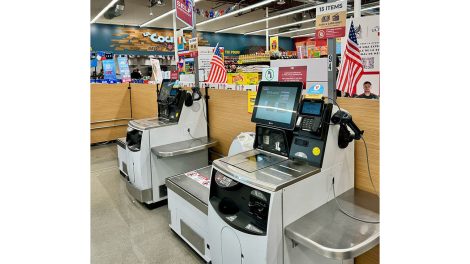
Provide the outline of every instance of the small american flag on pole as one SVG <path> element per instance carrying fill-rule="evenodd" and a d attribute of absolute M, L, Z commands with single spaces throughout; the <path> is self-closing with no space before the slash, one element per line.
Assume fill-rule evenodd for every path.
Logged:
<path fill-rule="evenodd" d="M 222 60 L 221 53 L 219 48 L 219 44 L 218 43 L 215 49 L 210 63 L 211 67 L 208 78 L 208 83 L 226 83 L 227 79 L 226 68 L 225 70 L 224 64 Z"/>
<path fill-rule="evenodd" d="M 356 86 L 363 73 L 364 70 L 361 57 L 353 22 L 351 22 L 351 26 L 349 32 L 349 34 L 341 65 L 337 81 L 337 89 L 341 91 L 346 92 L 352 95 L 356 94 Z"/>

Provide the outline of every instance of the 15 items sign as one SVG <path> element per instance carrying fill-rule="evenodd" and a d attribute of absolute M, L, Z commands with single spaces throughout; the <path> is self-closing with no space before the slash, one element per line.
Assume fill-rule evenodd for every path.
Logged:
<path fill-rule="evenodd" d="M 341 1 L 338 1 L 331 3 L 320 5 L 316 8 L 316 20 L 315 39 L 324 39 L 341 37 L 345 36 L 345 32 L 347 7 L 347 2 L 345 0 Z"/>

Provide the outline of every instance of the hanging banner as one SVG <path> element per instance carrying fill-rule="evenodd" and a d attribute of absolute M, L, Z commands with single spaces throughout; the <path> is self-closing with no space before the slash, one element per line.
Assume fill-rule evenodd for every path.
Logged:
<path fill-rule="evenodd" d="M 104 60 L 103 63 L 104 78 L 105 80 L 115 82 L 116 80 L 115 62 L 111 59 L 112 60 Z"/>
<path fill-rule="evenodd" d="M 194 1 L 192 0 L 175 0 L 176 17 L 188 26 L 192 28 L 193 26 L 193 11 Z"/>
<path fill-rule="evenodd" d="M 345 0 L 341 1 L 338 1 L 317 6 L 316 11 L 316 24 L 315 35 L 316 39 L 324 39 L 341 37 L 345 36 L 346 26 L 346 22 L 347 4 Z"/>
<path fill-rule="evenodd" d="M 122 81 L 123 83 L 126 82 L 131 82 L 131 78 L 130 71 L 128 63 L 128 58 L 126 57 L 118 57 L 118 64 Z"/>
<path fill-rule="evenodd" d="M 274 37 L 270 37 L 270 51 L 273 52 L 278 52 L 279 50 L 279 37 L 277 36 L 272 36 Z"/>
<path fill-rule="evenodd" d="M 160 67 L 160 63 L 158 59 L 151 58 L 150 60 L 152 68 L 152 76 L 151 80 L 156 82 L 157 84 L 161 84 L 163 80 L 163 75 Z"/>

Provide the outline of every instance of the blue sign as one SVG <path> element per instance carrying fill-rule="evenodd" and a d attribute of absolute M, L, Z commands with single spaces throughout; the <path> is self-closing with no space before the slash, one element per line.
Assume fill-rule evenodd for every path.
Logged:
<path fill-rule="evenodd" d="M 97 59 L 95 58 L 90 60 L 92 61 L 91 62 L 90 67 L 97 67 Z"/>
<path fill-rule="evenodd" d="M 128 61 L 127 57 L 119 57 L 117 58 L 122 82 L 130 82 L 131 80 L 130 70 L 129 68 Z"/>
<path fill-rule="evenodd" d="M 113 81 L 115 82 L 117 78 L 116 77 L 115 63 L 114 60 L 104 60 L 103 63 L 104 79 L 106 80 Z"/>
<path fill-rule="evenodd" d="M 315 83 L 307 90 L 307 94 L 310 95 L 317 95 L 321 94 L 322 95 L 324 90 L 324 86 L 320 84 Z"/>

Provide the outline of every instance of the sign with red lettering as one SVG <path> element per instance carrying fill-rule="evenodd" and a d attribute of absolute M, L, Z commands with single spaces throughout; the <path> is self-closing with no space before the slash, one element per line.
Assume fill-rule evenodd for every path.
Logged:
<path fill-rule="evenodd" d="M 307 70 L 307 66 L 294 66 L 292 67 L 279 67 L 278 80 L 281 82 L 303 82 L 303 86 L 304 90 L 306 86 Z"/>
<path fill-rule="evenodd" d="M 317 6 L 316 11 L 316 20 L 315 39 L 325 39 L 332 38 L 341 37 L 345 36 L 346 16 L 347 12 L 347 5 L 345 0 L 343 1 L 338 1 Z"/>
<path fill-rule="evenodd" d="M 185 24 L 190 27 L 193 27 L 193 12 L 194 0 L 175 0 L 176 13 L 176 17 Z"/>

